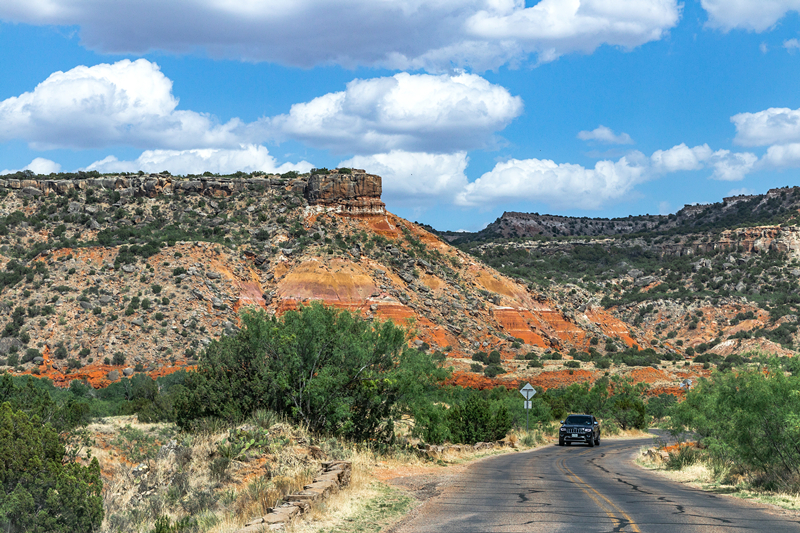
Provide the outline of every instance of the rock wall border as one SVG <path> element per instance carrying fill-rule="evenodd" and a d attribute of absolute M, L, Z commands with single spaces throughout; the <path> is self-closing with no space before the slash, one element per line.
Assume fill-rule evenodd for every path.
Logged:
<path fill-rule="evenodd" d="M 271 509 L 268 514 L 249 522 L 242 528 L 235 533 L 254 533 L 266 531 L 281 531 L 294 518 L 303 514 L 314 504 L 326 498 L 331 494 L 350 484 L 352 468 L 351 462 L 345 461 L 322 462 L 322 472 L 309 484 L 304 486 L 304 490 L 289 495 L 284 498 L 284 503 Z"/>

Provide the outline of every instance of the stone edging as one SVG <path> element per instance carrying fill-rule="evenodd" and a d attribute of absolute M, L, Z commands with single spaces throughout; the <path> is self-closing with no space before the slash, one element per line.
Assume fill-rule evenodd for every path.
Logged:
<path fill-rule="evenodd" d="M 311 484 L 305 485 L 303 490 L 285 497 L 284 503 L 271 509 L 267 515 L 248 522 L 244 527 L 236 531 L 236 533 L 255 533 L 265 531 L 281 531 L 295 517 L 300 515 L 307 511 L 311 505 L 323 499 L 340 488 L 349 484 L 351 476 L 352 464 L 347 461 L 322 462 L 322 472 L 316 476 Z"/>

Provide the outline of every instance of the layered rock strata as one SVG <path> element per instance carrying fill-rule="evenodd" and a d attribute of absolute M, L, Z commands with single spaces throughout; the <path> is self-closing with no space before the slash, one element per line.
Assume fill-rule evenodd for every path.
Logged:
<path fill-rule="evenodd" d="M 290 179 L 275 175 L 249 178 L 225 178 L 203 177 L 195 179 L 183 179 L 161 174 L 153 174 L 138 176 L 116 176 L 97 178 L 57 179 L 0 179 L 0 189 L 10 189 L 27 196 L 34 197 L 51 194 L 62 196 L 74 191 L 114 191 L 122 198 L 141 197 L 154 198 L 161 195 L 180 195 L 193 194 L 217 198 L 228 197 L 245 192 L 256 192 L 271 189 L 286 191 L 292 193 L 318 212 L 327 211 L 354 216 L 386 214 L 385 205 L 381 200 L 382 180 L 380 176 L 368 174 L 362 169 L 353 169 L 348 174 L 335 170 L 328 173 Z"/>
<path fill-rule="evenodd" d="M 381 201 L 382 183 L 380 176 L 367 174 L 362 171 L 355 171 L 350 174 L 333 173 L 312 175 L 308 180 L 304 190 L 304 194 L 310 205 L 331 209 L 339 213 L 353 215 L 385 215 L 385 204 Z"/>

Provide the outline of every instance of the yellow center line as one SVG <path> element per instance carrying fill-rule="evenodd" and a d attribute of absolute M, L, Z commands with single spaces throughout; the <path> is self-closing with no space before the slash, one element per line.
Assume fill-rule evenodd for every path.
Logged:
<path fill-rule="evenodd" d="M 565 458 L 562 457 L 557 460 L 556 465 L 563 472 L 573 477 L 579 482 L 579 486 L 609 517 L 616 522 L 621 531 L 629 525 L 631 533 L 641 533 L 638 527 L 627 513 L 602 494 L 592 487 L 565 465 Z M 617 513 L 622 515 L 626 519 L 628 523 L 624 525 L 622 521 L 607 507 L 593 495 L 595 494 L 610 505 Z M 582 455 L 588 452 L 582 452 L 578 455 Z"/>

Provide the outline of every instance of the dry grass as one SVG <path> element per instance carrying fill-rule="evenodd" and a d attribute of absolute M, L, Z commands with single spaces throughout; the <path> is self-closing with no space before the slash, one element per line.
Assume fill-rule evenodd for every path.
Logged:
<path fill-rule="evenodd" d="M 652 438 L 654 438 L 653 434 L 646 431 L 634 428 L 634 429 L 623 430 L 619 429 L 615 432 L 610 434 L 603 434 L 601 428 L 601 439 L 612 440 Z"/>
<path fill-rule="evenodd" d="M 320 461 L 326 458 L 340 458 L 348 451 L 337 441 L 321 443 L 323 457 L 314 458 L 309 447 L 314 438 L 301 428 L 295 427 L 271 417 L 252 420 L 264 425 L 248 424 L 245 431 L 260 431 L 263 436 L 260 446 L 240 452 L 234 457 L 226 457 L 223 446 L 230 435 L 226 429 L 192 434 L 179 433 L 173 424 L 141 424 L 133 417 L 111 417 L 88 426 L 95 443 L 80 455 L 85 457 L 88 452 L 99 460 L 105 481 L 103 493 L 105 516 L 101 532 L 148 532 L 152 530 L 156 518 L 163 515 L 175 520 L 187 517 L 197 521 L 198 530 L 219 533 L 235 531 L 248 521 L 264 514 L 288 494 L 301 490 L 320 470 Z"/>
<path fill-rule="evenodd" d="M 800 495 L 796 494 L 755 490 L 751 487 L 742 475 L 732 476 L 725 472 L 715 472 L 706 461 L 701 460 L 677 470 L 667 469 L 663 461 L 640 455 L 635 462 L 642 467 L 671 480 L 701 490 L 772 505 L 789 510 L 800 510 Z"/>
<path fill-rule="evenodd" d="M 288 494 L 301 490 L 320 470 L 322 460 L 349 460 L 353 465 L 351 485 L 320 504 L 290 527 L 298 533 L 317 531 L 376 531 L 400 518 L 414 505 L 415 498 L 383 482 L 392 478 L 423 473 L 438 473 L 481 457 L 539 446 L 553 441 L 541 430 L 510 433 L 506 440 L 511 447 L 484 449 L 450 449 L 434 459 L 423 457 L 411 450 L 394 450 L 385 454 L 338 439 L 318 439 L 303 429 L 262 413 L 251 420 L 242 430 L 266 435 L 258 446 L 232 458 L 224 453 L 230 435 L 228 428 L 219 427 L 192 434 L 180 433 L 173 424 L 142 424 L 133 416 L 107 418 L 87 426 L 95 442 L 80 455 L 98 457 L 105 481 L 103 493 L 105 516 L 101 532 L 147 533 L 153 530 L 156 517 L 166 516 L 174 521 L 188 517 L 196 522 L 197 530 L 215 533 L 233 533 L 254 518 L 262 516 Z"/>
<path fill-rule="evenodd" d="M 361 451 L 353 453 L 349 459 L 352 463 L 351 483 L 348 487 L 332 495 L 324 501 L 313 507 L 306 514 L 303 520 L 296 520 L 288 530 L 292 533 L 307 533 L 332 530 L 356 517 L 364 514 L 366 503 L 380 498 L 386 491 L 386 485 L 376 481 L 372 471 L 377 465 L 377 459 L 373 453 Z"/>

